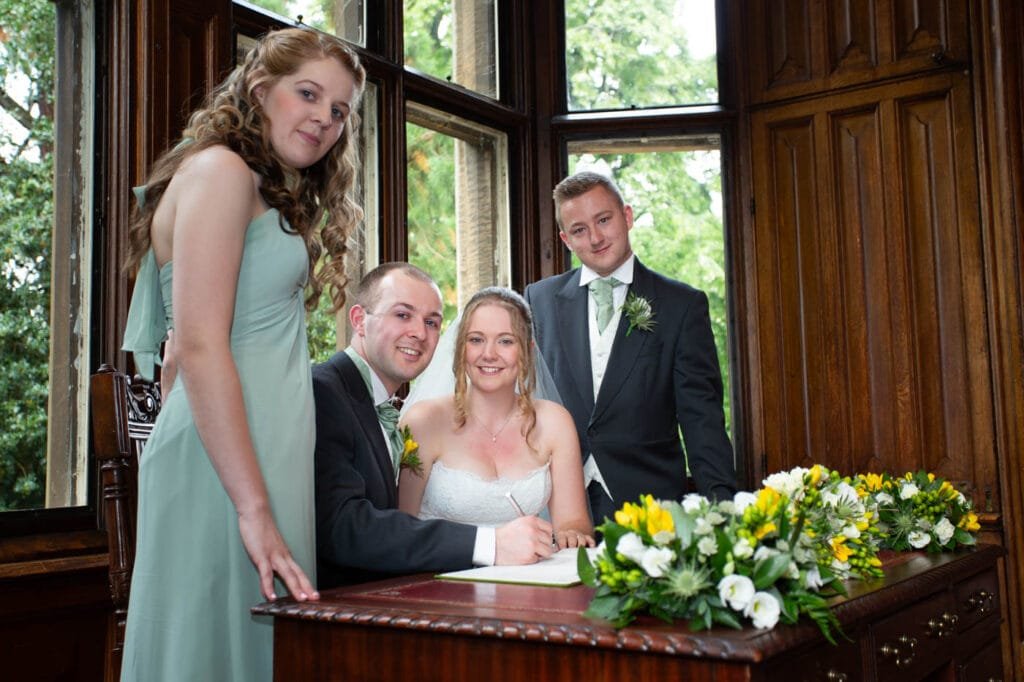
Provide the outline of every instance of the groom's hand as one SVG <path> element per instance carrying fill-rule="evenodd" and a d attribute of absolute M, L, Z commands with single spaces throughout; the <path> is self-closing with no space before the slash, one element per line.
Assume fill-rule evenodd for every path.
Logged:
<path fill-rule="evenodd" d="M 495 565 L 513 565 L 533 563 L 552 554 L 555 549 L 552 542 L 552 527 L 550 523 L 536 516 L 523 516 L 495 530 Z"/>

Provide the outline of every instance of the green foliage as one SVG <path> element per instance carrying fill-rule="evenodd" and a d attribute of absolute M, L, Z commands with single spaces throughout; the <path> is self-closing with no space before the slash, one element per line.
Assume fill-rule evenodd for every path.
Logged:
<path fill-rule="evenodd" d="M 614 109 L 718 102 L 716 61 L 714 55 L 699 60 L 690 58 L 684 33 L 674 18 L 677 0 L 648 0 L 640 4 L 629 0 L 566 0 L 566 63 L 570 110 Z"/>
<path fill-rule="evenodd" d="M 49 326 L 51 230 L 53 218 L 52 177 L 55 5 L 48 0 L 0 0 L 0 86 L 5 97 L 0 98 L 2 112 L 8 116 L 0 126 L 0 359 L 0 510 L 42 507 L 45 493 Z"/>
<path fill-rule="evenodd" d="M 405 65 L 438 78 L 447 79 L 452 76 L 453 68 L 452 33 L 452 0 L 404 0 L 403 16 L 405 53 L 404 60 Z"/>
<path fill-rule="evenodd" d="M 441 289 L 444 305 L 444 320 L 451 321 L 457 314 L 457 257 L 456 250 L 454 138 L 410 123 L 407 127 L 408 240 L 409 261 L 432 275 Z"/>

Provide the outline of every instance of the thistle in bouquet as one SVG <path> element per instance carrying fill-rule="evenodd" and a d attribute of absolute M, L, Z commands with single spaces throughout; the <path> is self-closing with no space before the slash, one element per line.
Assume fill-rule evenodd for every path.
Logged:
<path fill-rule="evenodd" d="M 882 544 L 884 548 L 903 551 L 924 549 L 929 552 L 937 552 L 975 545 L 975 534 L 980 528 L 977 515 L 972 511 L 972 502 L 946 480 L 924 470 L 916 472 L 908 472 L 900 477 L 870 473 L 859 475 L 854 483 L 877 510 L 884 538 Z"/>
<path fill-rule="evenodd" d="M 880 532 L 877 514 L 873 505 L 867 504 L 850 479 L 842 477 L 836 472 L 820 465 L 815 465 L 808 469 L 800 467 L 769 476 L 763 483 L 765 487 L 789 498 L 792 516 L 804 518 L 802 532 L 808 544 L 812 546 L 819 566 L 826 567 L 839 579 L 867 579 L 882 576 L 881 562 L 877 555 L 880 544 Z"/>
<path fill-rule="evenodd" d="M 746 620 L 758 628 L 771 628 L 779 621 L 794 623 L 803 613 L 811 616 L 830 640 L 838 625 L 824 597 L 841 590 L 838 580 L 827 568 L 819 571 L 811 539 L 801 539 L 802 519 L 792 519 L 787 499 L 774 491 L 761 491 L 757 494 L 741 493 L 732 501 L 714 503 L 698 495 L 689 495 L 680 503 L 654 500 L 651 496 L 642 496 L 638 504 L 628 503 L 600 528 L 605 538 L 592 559 L 584 551 L 579 554 L 579 569 L 582 580 L 597 590 L 586 615 L 610 620 L 617 628 L 629 624 L 642 612 L 667 620 L 686 619 L 695 631 L 719 624 L 740 629 Z"/>

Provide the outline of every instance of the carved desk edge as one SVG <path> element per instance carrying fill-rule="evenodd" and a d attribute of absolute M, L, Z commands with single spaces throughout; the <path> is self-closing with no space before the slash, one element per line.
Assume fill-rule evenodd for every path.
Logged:
<path fill-rule="evenodd" d="M 321 601 L 299 603 L 287 598 L 253 607 L 251 613 L 289 619 L 427 631 L 435 633 L 540 642 L 757 663 L 802 646 L 822 641 L 818 627 L 808 622 L 779 626 L 770 630 L 717 628 L 699 632 L 689 631 L 684 623 L 669 625 L 650 617 L 618 631 L 602 620 L 584 618 L 581 612 L 575 622 L 543 622 L 524 613 L 524 619 L 433 613 L 417 604 L 381 606 L 357 603 L 379 592 L 423 581 L 425 574 L 331 590 L 323 594 Z M 980 545 L 971 550 L 943 554 L 906 553 L 879 580 L 846 582 L 848 596 L 833 598 L 833 611 L 847 633 L 863 624 L 952 585 L 991 566 L 1006 553 L 1004 548 L 994 545 Z M 577 588 L 537 588 L 542 589 L 582 589 Z"/>

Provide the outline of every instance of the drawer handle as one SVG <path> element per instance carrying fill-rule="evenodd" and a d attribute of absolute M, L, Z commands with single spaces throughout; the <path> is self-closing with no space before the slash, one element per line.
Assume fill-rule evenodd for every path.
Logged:
<path fill-rule="evenodd" d="M 953 636 L 955 633 L 956 626 L 959 620 L 959 616 L 955 614 L 947 612 L 943 612 L 940 617 L 928 619 L 927 624 L 930 636 L 941 638 L 947 638 Z"/>
<path fill-rule="evenodd" d="M 907 635 L 900 635 L 897 639 L 895 644 L 888 643 L 883 644 L 880 648 L 880 652 L 883 658 L 891 659 L 897 668 L 903 668 L 911 665 L 915 655 L 915 650 L 917 643 L 917 639 Z"/>
<path fill-rule="evenodd" d="M 833 669 L 829 669 L 826 674 L 826 678 L 827 682 L 848 682 L 848 676 L 844 673 L 837 671 Z"/>
<path fill-rule="evenodd" d="M 984 590 L 980 590 L 972 593 L 966 600 L 966 604 L 968 612 L 977 611 L 983 614 L 988 613 L 993 609 L 994 594 Z"/>

